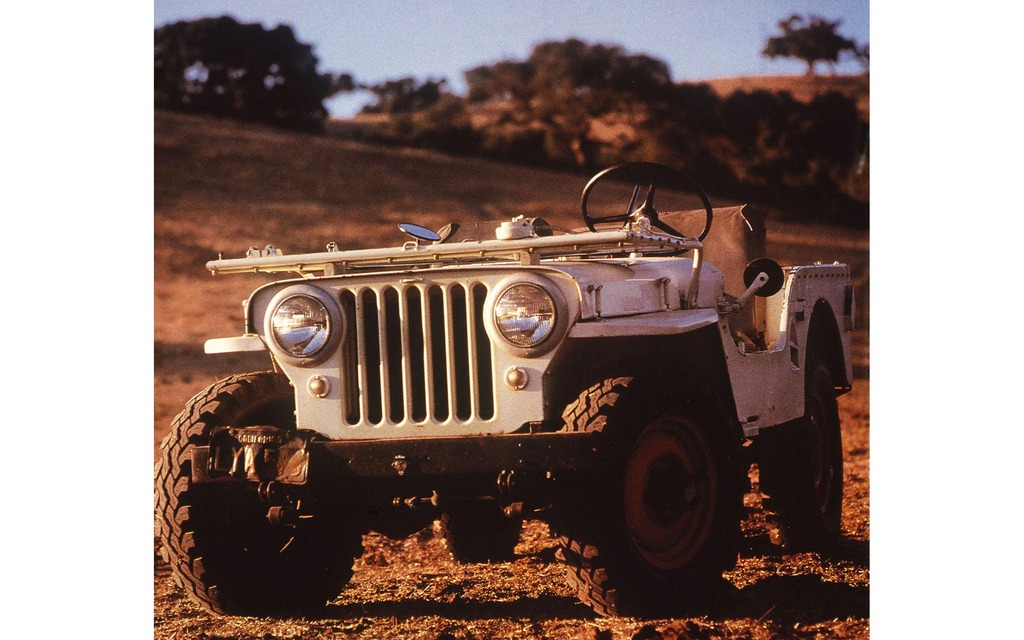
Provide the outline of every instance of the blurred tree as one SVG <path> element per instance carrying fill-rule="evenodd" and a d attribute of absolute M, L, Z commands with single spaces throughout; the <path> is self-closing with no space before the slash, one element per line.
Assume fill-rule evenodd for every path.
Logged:
<path fill-rule="evenodd" d="M 267 30 L 259 24 L 243 24 L 228 16 L 173 23 L 156 28 L 154 33 L 155 107 L 209 114 L 249 121 L 263 122 L 302 130 L 321 131 L 326 113 L 322 103 L 328 97 L 355 87 L 349 74 L 320 74 L 316 68 L 318 63 L 311 46 L 297 41 L 290 27 L 283 25 Z"/>
<path fill-rule="evenodd" d="M 866 43 L 861 46 L 856 55 L 861 65 L 865 72 L 868 71 L 870 58 L 869 45 L 870 44 Z"/>
<path fill-rule="evenodd" d="M 365 138 L 388 143 L 440 148 L 450 153 L 478 154 L 513 162 L 578 168 L 586 172 L 632 159 L 668 163 L 696 176 L 705 187 L 743 200 L 773 202 L 793 213 L 866 225 L 867 181 L 865 147 L 868 132 L 854 99 L 840 94 L 822 95 L 808 102 L 783 91 L 734 92 L 722 98 L 707 84 L 673 83 L 667 63 L 646 55 L 628 53 L 618 46 L 571 40 L 537 43 L 526 60 L 504 60 L 466 70 L 466 98 L 450 94 L 443 80 L 398 79 L 367 87 L 378 99 L 367 110 L 388 115 L 374 120 Z M 813 94 L 822 94 L 824 82 L 807 79 Z M 809 64 L 829 57 L 817 50 Z"/>
<path fill-rule="evenodd" d="M 629 54 L 616 45 L 591 44 L 572 38 L 564 41 L 550 41 L 537 44 L 526 61 L 503 61 L 473 68 L 465 73 L 469 101 L 473 103 L 504 103 L 514 111 L 518 131 L 506 121 L 499 137 L 522 145 L 533 155 L 536 141 L 543 140 L 544 155 L 558 163 L 572 163 L 584 168 L 592 168 L 597 158 L 597 145 L 590 133 L 594 119 L 614 113 L 636 124 L 645 119 L 652 103 L 668 100 L 673 86 L 667 64 L 660 60 L 641 54 Z"/>
<path fill-rule="evenodd" d="M 848 51 L 859 59 L 867 52 L 866 45 L 863 50 L 853 41 L 837 34 L 841 20 L 831 21 L 816 15 L 806 18 L 795 14 L 777 23 L 783 34 L 767 39 L 762 55 L 771 59 L 778 57 L 799 59 L 807 63 L 807 75 L 813 75 L 815 62 L 822 61 L 834 66 L 842 53 Z"/>
<path fill-rule="evenodd" d="M 514 101 L 524 105 L 530 98 L 529 80 L 532 73 L 532 66 L 527 62 L 518 62 L 505 60 L 489 65 L 484 65 L 469 69 L 463 74 L 467 85 L 467 100 L 473 103 L 485 102 L 489 100 L 504 101 Z"/>
<path fill-rule="evenodd" d="M 376 104 L 366 106 L 363 110 L 368 113 L 380 113 L 391 114 L 412 113 L 420 111 L 435 105 L 445 94 L 446 79 L 429 79 L 420 83 L 410 76 L 396 80 L 388 80 L 379 84 L 360 87 L 372 92 L 377 100 Z"/>

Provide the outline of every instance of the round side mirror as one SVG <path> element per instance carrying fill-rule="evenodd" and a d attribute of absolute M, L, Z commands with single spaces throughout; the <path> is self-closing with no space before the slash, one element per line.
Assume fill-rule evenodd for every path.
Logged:
<path fill-rule="evenodd" d="M 785 278 L 783 269 L 777 262 L 769 258 L 759 258 L 750 262 L 746 267 L 743 274 L 744 283 L 746 287 L 750 287 L 757 277 L 759 273 L 764 273 L 768 276 L 768 280 L 759 290 L 755 292 L 755 296 L 764 297 L 772 296 L 782 288 Z"/>
<path fill-rule="evenodd" d="M 422 226 L 410 223 L 400 223 L 398 226 L 400 230 L 418 240 L 430 242 L 436 242 L 442 238 L 437 232 Z"/>

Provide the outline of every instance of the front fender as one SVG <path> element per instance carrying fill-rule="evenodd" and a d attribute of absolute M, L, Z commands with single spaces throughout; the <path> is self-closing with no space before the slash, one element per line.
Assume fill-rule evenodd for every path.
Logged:
<path fill-rule="evenodd" d="M 662 312 L 635 316 L 601 319 L 576 323 L 569 331 L 569 338 L 607 338 L 633 336 L 658 336 L 682 334 L 716 324 L 719 318 L 717 311 L 713 309 L 694 309 Z"/>

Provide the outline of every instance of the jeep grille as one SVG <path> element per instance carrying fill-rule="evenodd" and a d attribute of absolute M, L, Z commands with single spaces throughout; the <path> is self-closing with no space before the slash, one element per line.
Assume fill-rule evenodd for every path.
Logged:
<path fill-rule="evenodd" d="M 488 420 L 494 417 L 494 396 L 491 345 L 484 328 L 483 309 L 488 288 L 481 282 L 425 285 L 415 284 L 368 286 L 341 290 L 340 300 L 349 324 L 342 355 L 343 414 L 348 424 L 388 424 Z"/>

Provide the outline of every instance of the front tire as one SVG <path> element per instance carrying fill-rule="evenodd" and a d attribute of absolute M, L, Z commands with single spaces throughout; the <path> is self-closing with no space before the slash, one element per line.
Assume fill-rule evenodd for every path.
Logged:
<path fill-rule="evenodd" d="M 336 517 L 318 513 L 293 525 L 271 525 L 267 518 L 267 505 L 259 500 L 254 483 L 237 481 L 196 484 L 192 482 L 192 448 L 208 444 L 211 431 L 221 426 L 241 427 L 257 425 L 294 428 L 294 396 L 287 378 L 272 371 L 235 375 L 214 384 L 193 397 L 172 423 L 171 431 L 162 444 L 162 456 L 157 466 L 155 504 L 163 556 L 192 599 L 214 614 L 257 615 L 304 612 L 316 609 L 338 594 L 351 577 L 353 559 L 362 553 L 361 536 Z"/>
<path fill-rule="evenodd" d="M 586 477 L 560 501 L 553 523 L 561 538 L 557 556 L 567 569 L 567 575 L 581 600 L 601 615 L 656 615 L 676 613 L 722 584 L 722 572 L 734 566 L 738 557 L 743 490 L 738 437 L 729 433 L 707 408 L 671 400 L 669 394 L 652 393 L 632 377 L 609 378 L 583 393 L 564 413 L 566 431 L 600 431 L 600 454 L 610 461 L 606 472 Z"/>

